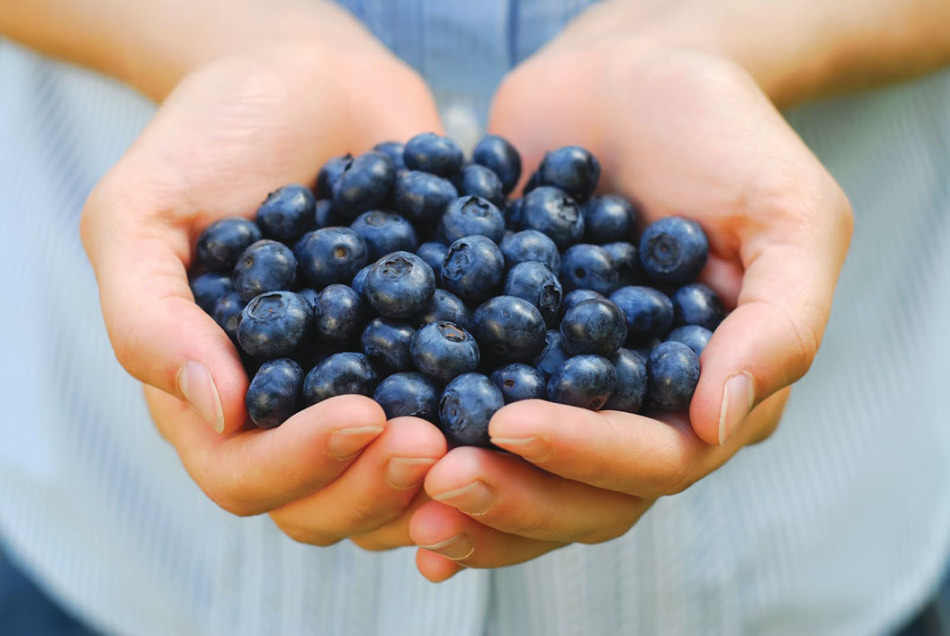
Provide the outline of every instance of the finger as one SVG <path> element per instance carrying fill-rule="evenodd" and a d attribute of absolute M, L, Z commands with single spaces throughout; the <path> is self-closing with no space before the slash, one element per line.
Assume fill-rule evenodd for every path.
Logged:
<path fill-rule="evenodd" d="M 648 505 L 639 499 L 619 492 L 598 488 L 546 472 L 515 456 L 463 446 L 452 451 L 438 462 L 426 476 L 425 491 L 434 500 L 456 509 L 474 518 L 480 523 L 505 533 L 545 541 L 597 543 L 621 536 L 633 525 Z"/>
<path fill-rule="evenodd" d="M 146 385 L 146 393 L 152 417 L 163 436 L 175 447 L 186 470 L 202 490 L 221 507 L 235 514 L 244 516 L 264 513 L 311 494 L 326 486 L 351 465 L 356 456 L 385 430 L 386 420 L 381 407 L 370 399 L 360 396 L 340 396 L 321 402 L 298 413 L 276 428 L 268 430 L 255 429 L 221 436 L 197 423 L 197 418 L 182 401 Z"/>
<path fill-rule="evenodd" d="M 493 568 L 522 563 L 565 545 L 563 542 L 541 541 L 503 533 L 479 523 L 461 512 L 437 502 L 430 501 L 420 507 L 415 513 L 410 524 L 410 534 L 414 542 L 422 549 L 466 567 Z M 432 567 L 432 570 L 422 571 L 423 576 L 438 578 L 445 575 L 448 569 L 441 565 L 439 560 L 426 557 L 421 561 L 417 557 L 417 566 Z"/>
<path fill-rule="evenodd" d="M 400 517 L 420 489 L 427 472 L 446 451 L 445 438 L 433 424 L 417 418 L 404 417 L 391 420 L 384 431 L 344 473 L 326 487 L 311 495 L 278 508 L 270 513 L 277 526 L 295 541 L 314 545 L 327 546 L 354 535 L 365 534 L 383 526 Z"/>
<path fill-rule="evenodd" d="M 423 489 L 418 489 L 409 505 L 403 510 L 399 516 L 388 523 L 370 532 L 349 537 L 351 541 L 359 547 L 369 551 L 380 551 L 413 545 L 409 531 L 412 516 L 417 509 L 430 500 Z"/>
<path fill-rule="evenodd" d="M 746 427 L 724 446 L 711 446 L 700 440 L 684 416 L 663 416 L 666 421 L 615 411 L 596 412 L 540 401 L 524 401 L 507 406 L 496 414 L 489 425 L 492 443 L 524 458 L 546 471 L 597 487 L 650 499 L 682 491 L 723 464 L 743 446 L 767 437 L 776 428 L 789 391 L 784 390 L 765 400 L 750 413 Z"/>

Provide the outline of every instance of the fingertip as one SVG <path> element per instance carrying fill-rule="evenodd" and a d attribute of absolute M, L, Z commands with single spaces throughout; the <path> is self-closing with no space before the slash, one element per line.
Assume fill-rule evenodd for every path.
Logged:
<path fill-rule="evenodd" d="M 458 563 L 423 548 L 419 548 L 416 553 L 416 558 L 415 560 L 418 571 L 428 580 L 433 583 L 440 583 L 445 581 L 452 577 L 465 567 Z"/>

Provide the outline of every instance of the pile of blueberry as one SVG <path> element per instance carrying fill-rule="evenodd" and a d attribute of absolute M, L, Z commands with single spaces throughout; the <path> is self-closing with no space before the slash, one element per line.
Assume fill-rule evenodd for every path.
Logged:
<path fill-rule="evenodd" d="M 202 269 L 190 279 L 195 300 L 234 340 L 252 379 L 245 399 L 249 416 L 258 427 L 273 428 L 301 409 L 339 394 L 371 395 L 390 417 L 414 415 L 436 423 L 452 444 L 488 446 L 487 422 L 506 403 L 534 397 L 595 410 L 681 410 L 687 408 L 700 375 L 698 356 L 724 315 L 722 302 L 708 286 L 695 281 L 708 256 L 708 240 L 697 222 L 669 216 L 647 226 L 637 240 L 635 207 L 619 196 L 593 196 L 601 172 L 597 159 L 583 147 L 567 146 L 548 153 L 528 182 L 522 198 L 508 198 L 521 176 L 521 159 L 513 145 L 496 135 L 482 138 L 468 162 L 459 146 L 449 138 L 425 132 L 402 144 L 388 141 L 361 155 L 334 157 L 321 168 L 314 192 L 302 185 L 287 185 L 270 194 L 257 210 L 256 219 L 226 218 L 207 226 L 197 242 L 197 260 Z"/>

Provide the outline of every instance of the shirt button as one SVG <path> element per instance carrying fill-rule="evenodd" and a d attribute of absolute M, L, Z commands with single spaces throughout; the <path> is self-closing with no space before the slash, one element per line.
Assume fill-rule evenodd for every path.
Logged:
<path fill-rule="evenodd" d="M 446 106 L 441 112 L 441 119 L 447 135 L 458 143 L 466 154 L 470 154 L 474 147 L 482 136 L 482 132 L 477 113 L 473 107 L 460 103 L 453 103 Z"/>

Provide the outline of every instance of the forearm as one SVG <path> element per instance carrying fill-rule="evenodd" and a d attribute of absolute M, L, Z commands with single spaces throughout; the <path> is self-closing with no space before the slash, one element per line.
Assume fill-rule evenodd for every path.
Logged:
<path fill-rule="evenodd" d="M 943 0 L 688 0 L 673 2 L 659 0 L 614 0 L 586 13 L 576 24 L 578 34 L 590 37 L 620 28 L 648 42 L 700 50 L 727 57 L 747 70 L 778 106 L 789 106 L 815 97 L 857 89 L 910 77 L 950 63 L 950 2 Z"/>
<path fill-rule="evenodd" d="M 339 48 L 376 46 L 361 26 L 333 3 L 310 0 L 153 0 L 140 2 L 124 0 L 0 0 L 0 34 L 48 55 L 97 70 L 126 82 L 153 99 L 161 100 L 187 71 L 204 62 L 226 53 L 251 49 L 258 43 L 294 40 L 320 42 Z"/>

